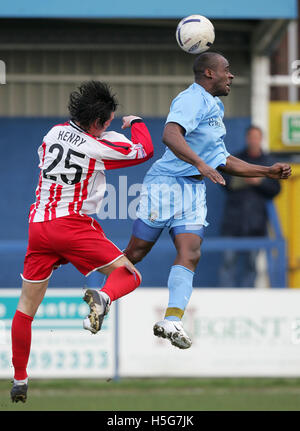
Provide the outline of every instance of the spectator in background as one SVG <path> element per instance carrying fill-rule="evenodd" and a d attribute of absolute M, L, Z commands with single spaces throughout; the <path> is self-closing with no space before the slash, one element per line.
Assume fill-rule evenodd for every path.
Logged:
<path fill-rule="evenodd" d="M 269 199 L 273 199 L 280 191 L 280 185 L 278 180 L 264 177 L 249 178 L 226 176 L 226 183 L 227 199 L 225 206 L 221 234 L 224 236 L 243 237 L 256 236 L 267 236 L 267 224 L 268 218 L 266 204 Z M 223 260 L 220 271 L 220 279 L 219 283 L 220 287 L 255 287 L 256 271 L 256 260 L 259 250 L 239 251 L 225 250 Z M 263 135 L 262 131 L 259 127 L 251 125 L 246 131 L 246 149 L 236 156 L 245 162 L 268 166 L 274 163 L 271 157 L 262 151 L 262 141 Z"/>

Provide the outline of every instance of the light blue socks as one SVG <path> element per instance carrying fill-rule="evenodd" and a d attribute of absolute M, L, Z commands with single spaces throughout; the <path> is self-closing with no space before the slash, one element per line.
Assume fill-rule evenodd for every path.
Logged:
<path fill-rule="evenodd" d="M 193 285 L 193 280 L 194 272 L 183 266 L 179 265 L 175 265 L 171 267 L 171 268 L 168 280 L 169 297 L 169 301 L 167 311 L 166 309 L 165 319 L 170 320 L 180 321 L 183 315 L 192 293 Z"/>

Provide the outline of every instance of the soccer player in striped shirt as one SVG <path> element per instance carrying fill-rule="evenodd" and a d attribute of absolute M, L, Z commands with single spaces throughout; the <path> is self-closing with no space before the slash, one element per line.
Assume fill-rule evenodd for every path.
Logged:
<path fill-rule="evenodd" d="M 31 206 L 29 216 L 29 238 L 22 276 L 23 281 L 21 294 L 12 325 L 12 360 L 15 372 L 11 396 L 13 402 L 26 401 L 28 382 L 27 367 L 31 343 L 31 323 L 44 296 L 53 270 L 62 264 L 71 263 L 85 276 L 96 270 L 108 276 L 102 290 L 86 290 L 84 298 L 90 308 L 90 315 L 83 321 L 84 328 L 94 333 L 100 330 L 103 320 L 109 309 L 111 302 L 129 293 L 141 284 L 141 275 L 118 247 L 106 237 L 100 225 L 90 215 L 98 212 L 106 189 L 105 170 L 127 167 L 143 163 L 153 156 L 153 146 L 149 132 L 141 118 L 133 115 L 123 117 L 122 129 L 131 127 L 131 140 L 119 133 L 106 130 L 113 119 L 117 106 L 116 98 L 105 83 L 90 81 L 82 84 L 77 91 L 71 93 L 69 103 L 70 121 L 56 125 L 47 133 L 38 151 L 40 162 L 39 166 L 40 170 L 35 202 Z"/>

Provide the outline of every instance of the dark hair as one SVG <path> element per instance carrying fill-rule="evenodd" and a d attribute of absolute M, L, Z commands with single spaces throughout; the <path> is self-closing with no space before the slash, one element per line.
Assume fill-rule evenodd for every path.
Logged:
<path fill-rule="evenodd" d="M 263 133 L 262 129 L 258 126 L 254 125 L 250 125 L 250 126 L 246 128 L 246 134 L 250 133 L 249 132 L 249 131 L 254 130 L 258 130 L 261 134 L 262 136 L 263 134 Z"/>
<path fill-rule="evenodd" d="M 205 70 L 208 68 L 214 70 L 216 69 L 218 62 L 218 58 L 220 57 L 224 57 L 222 53 L 215 51 L 207 51 L 209 52 L 204 52 L 198 55 L 195 60 L 193 66 L 193 70 L 195 77 L 195 78 L 199 78 L 200 76 L 204 74 Z"/>
<path fill-rule="evenodd" d="M 115 95 L 111 93 L 111 88 L 105 83 L 97 81 L 89 81 L 81 84 L 76 91 L 73 91 L 70 95 L 68 107 L 72 120 L 78 122 L 83 129 L 88 129 L 94 121 L 98 120 L 100 125 L 103 126 L 106 121 L 110 118 L 112 112 L 116 110 L 118 103 Z"/>

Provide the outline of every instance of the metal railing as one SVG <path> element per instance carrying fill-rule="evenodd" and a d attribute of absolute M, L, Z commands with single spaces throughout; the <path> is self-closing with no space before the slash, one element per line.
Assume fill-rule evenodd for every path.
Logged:
<path fill-rule="evenodd" d="M 267 202 L 267 209 L 269 221 L 270 233 L 268 237 L 218 237 L 205 239 L 202 247 L 205 252 L 210 252 L 230 250 L 235 251 L 265 250 L 267 258 L 267 266 L 270 282 L 270 287 L 279 288 L 287 287 L 287 265 L 286 242 L 282 234 L 281 228 L 276 209 L 272 201 Z"/>

